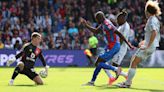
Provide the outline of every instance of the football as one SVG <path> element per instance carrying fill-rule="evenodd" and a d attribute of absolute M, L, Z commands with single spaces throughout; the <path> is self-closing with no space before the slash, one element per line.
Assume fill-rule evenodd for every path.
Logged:
<path fill-rule="evenodd" d="M 41 70 L 39 73 L 39 74 L 42 78 L 46 78 L 48 74 L 47 73 L 45 70 Z"/>

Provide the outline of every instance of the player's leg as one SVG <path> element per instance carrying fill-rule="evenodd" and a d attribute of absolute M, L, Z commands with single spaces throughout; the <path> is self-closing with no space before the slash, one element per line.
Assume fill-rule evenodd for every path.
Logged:
<path fill-rule="evenodd" d="M 136 70 L 137 66 L 142 60 L 140 57 L 134 56 L 134 58 L 131 63 L 130 68 L 128 72 L 128 77 L 126 81 L 122 83 L 120 83 L 122 84 L 118 86 L 124 88 L 129 88 L 131 86 L 132 80 L 134 77 L 136 73 Z"/>
<path fill-rule="evenodd" d="M 13 85 L 14 81 L 14 80 L 18 75 L 22 70 L 23 72 L 24 67 L 24 63 L 22 62 L 18 62 L 18 63 L 12 75 L 12 77 L 10 81 L 9 80 L 9 85 Z"/>
<path fill-rule="evenodd" d="M 96 66 L 96 67 L 93 74 L 91 81 L 84 85 L 94 86 L 94 83 L 96 79 L 99 72 L 100 72 L 101 68 L 98 64 L 101 62 L 105 62 L 104 61 L 102 58 L 98 57 L 98 59 L 97 59 L 95 64 Z"/>
<path fill-rule="evenodd" d="M 130 84 L 132 80 L 135 75 L 137 66 L 142 60 L 140 57 L 135 56 L 134 59 L 131 64 L 130 68 L 128 72 L 128 75 L 127 82 Z"/>
<path fill-rule="evenodd" d="M 112 70 L 118 72 L 116 73 L 118 77 L 120 71 L 116 71 L 116 69 L 111 65 L 104 64 L 106 63 L 104 62 L 111 60 L 114 55 L 118 52 L 120 48 L 120 44 L 118 43 L 116 43 L 114 47 L 110 50 L 105 50 L 107 51 L 103 54 L 99 55 L 99 56 L 95 64 L 96 65 L 96 69 L 94 71 L 92 78 L 90 82 L 88 82 L 88 84 L 93 86 L 95 81 L 97 77 L 97 76 L 101 70 L 101 68 L 106 69 Z"/>
<path fill-rule="evenodd" d="M 146 59 L 149 55 L 152 55 L 150 54 L 155 50 L 149 52 L 151 53 L 148 54 L 145 53 L 148 51 L 147 49 L 147 51 L 143 50 L 142 50 L 139 48 L 136 52 L 134 56 L 132 56 L 131 61 L 130 67 L 128 72 L 128 76 L 127 80 L 119 85 L 119 87 L 125 88 L 129 88 L 131 86 L 133 77 L 135 76 L 137 66 L 141 61 Z"/>
<path fill-rule="evenodd" d="M 35 72 L 34 68 L 29 68 L 31 69 L 25 69 L 25 73 L 24 74 L 29 78 L 35 82 L 35 84 L 39 85 L 43 85 L 43 82 L 39 75 Z"/>
<path fill-rule="evenodd" d="M 94 71 L 91 81 L 86 84 L 87 85 L 94 86 L 94 83 L 97 77 L 97 76 L 101 70 L 102 68 L 110 70 L 116 71 L 118 75 L 119 75 L 119 74 L 121 70 L 118 71 L 111 65 L 104 64 L 106 63 L 102 61 L 96 61 L 99 62 L 95 70 Z M 101 60 L 103 59 L 99 59 L 97 60 Z"/>
<path fill-rule="evenodd" d="M 111 62 L 108 60 L 111 60 L 115 54 L 119 51 L 120 45 L 118 44 L 117 46 L 117 44 L 113 47 L 115 48 L 113 48 L 109 51 L 108 51 L 101 55 L 99 56 L 102 58 L 106 61 Z M 114 71 L 115 72 L 120 70 L 120 68 L 117 69 L 117 68 L 108 63 L 108 66 L 107 64 L 103 64 L 102 67 L 104 69 L 110 69 L 109 70 L 108 70 L 106 70 L 107 75 L 110 77 L 112 77 L 110 73 L 109 72 L 109 71 L 110 70 Z M 117 74 L 117 73 L 116 72 L 116 74 Z"/>
<path fill-rule="evenodd" d="M 107 74 L 108 78 L 114 78 L 112 74 L 110 73 L 108 69 L 104 69 L 105 73 Z M 110 61 L 105 63 L 108 65 L 110 65 Z"/>
<path fill-rule="evenodd" d="M 43 82 L 39 75 L 37 76 L 32 80 L 37 84 L 35 85 L 43 85 Z"/>
<path fill-rule="evenodd" d="M 102 64 L 102 68 L 104 69 L 106 74 L 108 75 L 109 79 L 109 84 L 112 85 L 112 83 L 116 80 L 118 76 L 120 71 L 121 71 L 121 68 L 118 68 L 111 65 L 109 60 L 111 60 L 115 54 L 119 51 L 120 47 L 120 46 L 121 45 L 117 44 L 113 47 L 115 48 L 113 48 L 109 51 L 108 51 L 104 54 L 103 54 L 99 56 L 103 58 L 107 61 L 109 61 L 105 64 Z M 115 72 L 116 72 L 116 78 L 114 78 L 110 72 L 108 71 L 111 70 Z"/>
<path fill-rule="evenodd" d="M 117 68 L 118 67 L 122 67 L 120 66 L 121 64 L 123 59 L 126 54 L 126 51 L 120 49 L 120 51 L 113 57 L 112 61 L 112 65 L 116 67 Z M 121 71 L 120 75 L 124 77 L 126 80 L 127 78 L 127 73 L 126 73 L 122 71 Z"/>
<path fill-rule="evenodd" d="M 124 77 L 126 80 L 128 75 L 128 74 L 123 71 L 121 71 L 120 75 Z M 120 64 L 113 62 L 112 61 L 112 64 L 117 70 L 119 66 L 120 68 Z"/>
<path fill-rule="evenodd" d="M 108 69 L 104 69 L 104 70 L 107 75 L 109 79 L 108 84 L 111 85 L 112 85 L 115 80 L 116 80 L 114 76 L 112 75 Z M 111 64 L 109 63 L 111 62 L 106 62 L 107 65 Z"/>

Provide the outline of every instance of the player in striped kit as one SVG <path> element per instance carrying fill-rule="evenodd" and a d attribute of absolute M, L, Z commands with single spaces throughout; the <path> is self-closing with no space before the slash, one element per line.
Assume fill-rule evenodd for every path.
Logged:
<path fill-rule="evenodd" d="M 121 10 L 123 11 L 119 13 L 117 17 L 117 23 L 119 26 L 117 30 L 127 39 L 125 40 L 128 40 L 130 33 L 130 27 L 126 20 L 127 18 L 127 12 L 125 10 Z M 111 59 L 112 65 L 113 65 L 117 67 L 120 67 L 120 65 L 123 59 L 126 54 L 128 47 L 128 45 L 124 42 L 121 41 L 121 44 L 119 52 L 113 56 L 112 61 Z M 105 69 L 105 71 L 109 78 L 109 85 L 113 85 L 111 84 L 116 80 L 109 71 L 110 70 Z M 121 75 L 126 78 L 127 78 L 127 73 L 124 73 L 123 71 L 119 74 Z M 108 62 L 106 63 L 111 63 L 109 62 Z"/>
<path fill-rule="evenodd" d="M 107 45 L 105 49 L 105 53 L 101 54 L 96 61 L 95 66 L 96 64 L 96 68 L 95 70 L 92 78 L 91 81 L 86 84 L 86 85 L 93 86 L 94 86 L 94 83 L 97 77 L 97 76 L 103 67 L 103 69 L 108 69 L 113 71 L 116 72 L 116 78 L 118 78 L 118 77 L 121 72 L 121 68 L 119 67 L 120 68 L 115 68 L 115 67 L 111 65 L 106 65 L 108 64 L 104 63 L 112 59 L 115 54 L 120 50 L 120 44 L 119 37 L 128 44 L 130 48 L 134 48 L 131 45 L 124 37 L 121 33 L 117 31 L 116 27 L 114 26 L 110 20 L 106 19 L 103 12 L 100 11 L 95 14 L 96 21 L 99 23 L 99 26 L 96 28 L 91 27 L 86 21 L 87 20 L 81 19 L 81 21 L 84 25 L 85 26 L 91 31 L 94 33 L 98 33 L 103 32 L 104 34 L 104 36 L 107 42 Z"/>

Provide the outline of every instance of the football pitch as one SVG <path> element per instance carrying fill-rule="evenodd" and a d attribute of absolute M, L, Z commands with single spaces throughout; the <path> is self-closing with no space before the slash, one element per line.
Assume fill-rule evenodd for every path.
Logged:
<path fill-rule="evenodd" d="M 119 88 L 116 86 L 114 85 L 125 80 L 124 78 L 120 76 L 118 80 L 115 82 L 113 86 L 108 86 L 107 83 L 108 79 L 106 75 L 103 70 L 101 71 L 99 76 L 98 77 L 96 82 L 95 83 L 96 86 L 82 86 L 82 85 L 90 80 L 92 76 L 94 68 L 69 68 L 71 67 L 65 68 L 50 68 L 48 77 L 43 79 L 45 85 L 40 86 L 36 86 L 32 81 L 25 76 L 23 75 L 18 75 L 16 79 L 15 78 L 14 86 L 8 86 L 8 83 L 11 77 L 14 68 L 5 68 L 1 67 L 0 70 L 0 92 L 164 92 L 164 68 L 139 68 L 137 71 L 137 73 L 134 79 L 132 87 L 128 89 L 129 88 L 123 89 L 125 88 Z M 42 69 L 40 68 L 36 68 L 36 71 L 38 72 Z M 127 67 L 126 69 L 122 69 L 126 71 L 127 71 Z"/>

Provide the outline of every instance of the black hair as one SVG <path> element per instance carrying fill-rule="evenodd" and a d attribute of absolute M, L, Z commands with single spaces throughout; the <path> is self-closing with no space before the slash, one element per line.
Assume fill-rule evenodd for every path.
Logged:
<path fill-rule="evenodd" d="M 125 18 L 126 21 L 128 14 L 126 10 L 124 8 L 118 15 L 119 18 L 120 16 Z"/>

